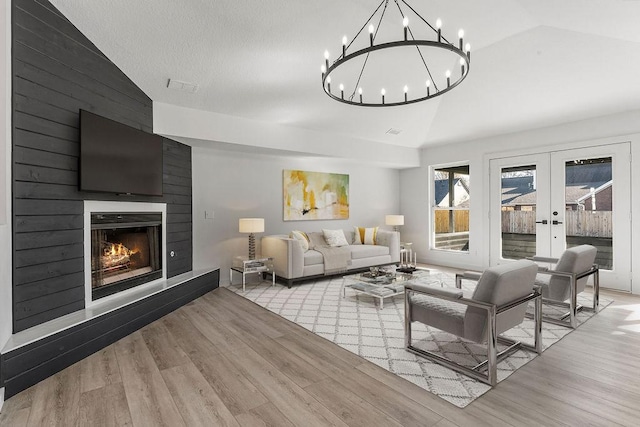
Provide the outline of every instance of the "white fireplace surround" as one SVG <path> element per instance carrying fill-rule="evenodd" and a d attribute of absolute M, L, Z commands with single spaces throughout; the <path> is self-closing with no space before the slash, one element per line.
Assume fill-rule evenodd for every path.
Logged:
<path fill-rule="evenodd" d="M 108 201 L 84 201 L 84 277 L 85 299 L 85 307 L 88 308 L 124 297 L 133 292 L 137 292 L 167 279 L 166 266 L 166 203 L 160 203 L 132 202 Z M 162 249 L 161 253 L 162 271 L 162 277 L 135 287 L 100 299 L 95 301 L 92 300 L 91 277 L 91 214 L 99 212 L 105 213 L 112 212 L 138 212 L 143 213 L 162 212 Z"/>

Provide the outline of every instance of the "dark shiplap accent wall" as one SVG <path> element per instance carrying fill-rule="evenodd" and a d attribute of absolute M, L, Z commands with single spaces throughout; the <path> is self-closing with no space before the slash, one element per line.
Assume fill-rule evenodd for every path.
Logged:
<path fill-rule="evenodd" d="M 167 254 L 174 250 L 176 257 L 166 257 L 168 277 L 192 270 L 191 147 L 164 138 L 164 197 L 126 197 L 108 194 L 80 192 L 78 188 L 79 124 L 79 110 L 84 109 L 148 132 L 152 132 L 152 101 L 107 58 L 76 28 L 46 0 L 12 0 L 13 132 L 13 321 L 14 333 L 83 308 L 84 303 L 83 218 L 83 200 L 112 200 L 167 202 Z"/>

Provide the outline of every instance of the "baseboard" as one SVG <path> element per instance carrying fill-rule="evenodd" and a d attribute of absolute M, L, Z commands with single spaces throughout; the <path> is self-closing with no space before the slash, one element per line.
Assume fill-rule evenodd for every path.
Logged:
<path fill-rule="evenodd" d="M 219 287 L 220 270 L 218 269 L 187 280 L 180 284 L 72 327 L 17 348 L 1 355 L 0 360 L 0 386 L 4 386 L 7 399 L 25 389 L 94 353 L 193 300 Z"/>

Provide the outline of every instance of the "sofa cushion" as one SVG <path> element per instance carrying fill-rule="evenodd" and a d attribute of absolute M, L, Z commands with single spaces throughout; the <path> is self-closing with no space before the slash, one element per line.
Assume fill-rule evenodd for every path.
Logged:
<path fill-rule="evenodd" d="M 354 226 L 354 235 L 353 244 L 360 245 L 362 244 L 373 245 L 377 244 L 377 237 L 378 227 L 372 227 L 368 228 L 362 227 L 358 227 Z"/>
<path fill-rule="evenodd" d="M 294 230 L 290 233 L 290 237 L 296 239 L 299 243 L 301 246 L 303 251 L 305 252 L 309 250 L 309 238 L 305 232 Z"/>
<path fill-rule="evenodd" d="M 351 252 L 351 259 L 360 259 L 388 255 L 390 254 L 389 247 L 385 246 L 365 245 L 353 245 L 349 247 Z"/>
<path fill-rule="evenodd" d="M 304 266 L 308 266 L 322 264 L 324 263 L 324 259 L 322 254 L 319 252 L 314 250 L 310 250 L 305 253 L 304 254 Z"/>
<path fill-rule="evenodd" d="M 326 242 L 329 246 L 336 247 L 348 246 L 349 244 L 345 236 L 344 231 L 340 229 L 334 230 L 326 229 L 322 229 L 323 234 Z"/>

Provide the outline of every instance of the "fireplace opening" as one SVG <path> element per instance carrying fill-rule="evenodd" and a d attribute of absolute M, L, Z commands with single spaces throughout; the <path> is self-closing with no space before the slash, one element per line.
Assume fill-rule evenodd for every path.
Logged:
<path fill-rule="evenodd" d="M 154 280 L 162 277 L 162 213 L 91 213 L 91 278 L 92 300 L 96 300 Z"/>

